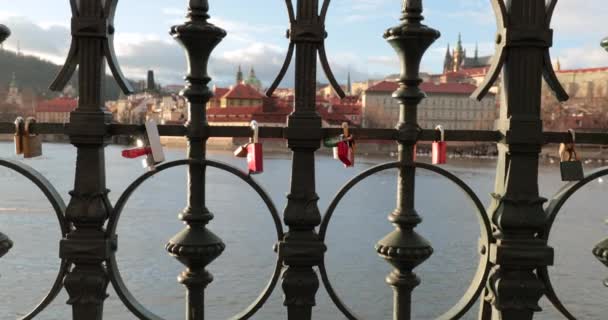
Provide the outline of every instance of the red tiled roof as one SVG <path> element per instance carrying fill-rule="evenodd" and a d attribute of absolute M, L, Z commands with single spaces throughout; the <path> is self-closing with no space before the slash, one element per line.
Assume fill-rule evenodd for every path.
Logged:
<path fill-rule="evenodd" d="M 240 84 L 236 85 L 230 89 L 227 93 L 222 96 L 222 98 L 231 99 L 262 99 L 265 97 L 253 87 L 246 84 Z"/>
<path fill-rule="evenodd" d="M 227 88 L 224 88 L 216 87 L 214 91 L 214 98 L 216 98 L 218 99 L 224 96 L 231 89 Z"/>
<path fill-rule="evenodd" d="M 470 94 L 475 91 L 477 87 L 471 84 L 461 83 L 444 83 L 436 84 L 429 82 L 425 82 L 420 85 L 421 90 L 427 93 L 440 93 L 463 94 Z M 398 89 L 399 85 L 398 83 L 389 81 L 383 81 L 379 83 L 369 88 L 368 88 L 367 92 L 392 92 Z"/>
<path fill-rule="evenodd" d="M 578 69 L 560 70 L 556 70 L 556 73 L 590 73 L 597 72 L 608 71 L 608 67 L 599 67 L 595 68 L 588 68 Z"/>
<path fill-rule="evenodd" d="M 365 91 L 367 92 L 392 92 L 398 89 L 399 85 L 395 82 L 385 80 L 378 83 L 370 87 Z"/>
<path fill-rule="evenodd" d="M 235 115 L 250 115 L 257 112 L 261 110 L 262 106 L 254 106 L 252 107 L 236 107 L 220 108 L 214 107 L 216 108 L 209 108 L 206 112 L 208 116 Z"/>
<path fill-rule="evenodd" d="M 78 105 L 78 100 L 70 98 L 64 97 L 52 99 L 50 100 L 46 100 L 39 103 L 36 108 L 36 112 L 72 112 Z"/>

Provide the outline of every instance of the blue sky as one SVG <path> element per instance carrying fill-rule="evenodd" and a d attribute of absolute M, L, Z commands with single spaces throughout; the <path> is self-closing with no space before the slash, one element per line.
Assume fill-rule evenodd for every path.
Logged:
<path fill-rule="evenodd" d="M 218 84 L 230 84 L 233 80 L 236 66 L 241 63 L 246 70 L 252 65 L 267 86 L 280 67 L 288 44 L 284 36 L 288 21 L 283 0 L 210 0 L 212 22 L 225 29 L 230 33 L 213 53 L 210 70 L 212 76 Z M 351 70 L 354 80 L 364 80 L 398 72 L 397 57 L 381 36 L 384 29 L 397 24 L 401 6 L 401 0 L 333 0 L 328 16 L 327 27 L 329 37 L 326 44 L 330 61 L 338 79 L 345 81 L 347 70 Z M 186 68 L 183 52 L 167 33 L 170 26 L 182 22 L 187 1 L 149 0 L 120 0 L 116 21 L 116 44 L 119 60 L 127 76 L 135 79 L 143 78 L 147 69 L 156 69 L 157 78 L 166 83 L 180 83 Z M 69 0 L 0 0 L 0 21 L 13 29 L 13 36 L 6 42 L 6 48 L 14 50 L 18 42 L 24 52 L 39 55 L 58 63 L 62 62 L 69 44 Z M 423 71 L 440 73 L 447 43 L 454 44 L 461 31 L 465 47 L 471 53 L 478 42 L 481 56 L 492 54 L 495 24 L 489 0 L 425 0 L 425 23 L 441 31 L 442 36 L 428 52 L 423 61 Z M 608 35 L 608 27 L 602 28 L 608 19 L 608 7 L 603 0 L 560 0 L 553 23 L 556 34 L 552 51 L 554 58 L 559 57 L 564 68 L 608 66 L 608 55 L 598 47 L 599 40 Z M 283 85 L 290 85 L 292 81 L 290 77 Z M 324 80 L 322 73 L 319 80 Z"/>

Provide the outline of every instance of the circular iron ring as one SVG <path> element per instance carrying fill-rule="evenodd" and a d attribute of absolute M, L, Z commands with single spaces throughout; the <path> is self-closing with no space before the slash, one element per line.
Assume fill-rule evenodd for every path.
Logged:
<path fill-rule="evenodd" d="M 68 222 L 65 219 L 65 214 L 66 206 L 61 196 L 54 187 L 40 172 L 25 164 L 15 160 L 0 158 L 0 166 L 4 167 L 16 172 L 25 177 L 36 185 L 43 193 L 52 206 L 59 224 L 62 238 L 66 237 L 70 229 Z M 24 320 L 29 320 L 34 318 L 50 304 L 57 296 L 63 287 L 62 281 L 68 271 L 70 264 L 62 258 L 59 269 L 58 274 L 49 292 L 34 309 L 24 316 L 19 319 Z"/>
<path fill-rule="evenodd" d="M 479 243 L 486 247 L 482 250 L 478 268 L 470 286 L 460 300 L 449 310 L 438 318 L 442 320 L 454 319 L 458 319 L 464 315 L 475 303 L 479 297 L 485 285 L 490 270 L 489 265 L 489 257 L 488 253 L 491 236 L 491 223 L 486 213 L 484 206 L 474 192 L 460 179 L 448 171 L 433 165 L 421 163 L 414 163 L 413 167 L 431 171 L 446 178 L 456 184 L 459 188 L 463 190 L 476 207 L 478 212 L 477 216 L 479 221 L 481 238 Z M 403 164 L 399 162 L 393 162 L 378 165 L 367 170 L 354 177 L 341 188 L 334 198 L 327 210 L 323 218 L 319 231 L 319 235 L 322 241 L 324 241 L 330 221 L 337 206 L 344 196 L 357 184 L 368 177 L 377 173 L 388 170 L 401 168 Z M 323 283 L 331 299 L 342 313 L 350 320 L 359 320 L 354 314 L 341 300 L 333 288 L 328 277 L 324 260 L 319 267 Z"/>
<path fill-rule="evenodd" d="M 572 195 L 590 182 L 604 176 L 608 175 L 608 168 L 605 167 L 597 169 L 580 181 L 575 181 L 565 184 L 552 198 L 545 210 L 547 217 L 547 223 L 545 231 L 543 234 L 539 235 L 540 238 L 548 242 L 549 235 L 553 225 L 562 207 Z M 566 308 L 557 295 L 552 284 L 547 267 L 538 268 L 538 277 L 544 282 L 547 289 L 546 295 L 549 300 L 560 313 L 570 320 L 576 320 L 577 318 Z"/>
<path fill-rule="evenodd" d="M 163 171 L 174 167 L 195 164 L 212 167 L 230 173 L 244 181 L 256 191 L 266 205 L 273 219 L 275 226 L 278 240 L 280 241 L 283 236 L 283 230 L 280 217 L 273 202 L 266 192 L 251 176 L 232 166 L 219 162 L 208 160 L 202 160 L 185 159 L 168 162 L 157 166 L 155 170 L 147 172 L 132 182 L 119 198 L 113 210 L 113 214 L 108 221 L 107 229 L 106 233 L 109 238 L 116 239 L 116 228 L 122 212 L 130 197 L 142 183 L 159 173 Z M 117 294 L 121 300 L 130 311 L 140 319 L 153 320 L 164 320 L 145 308 L 132 294 L 128 289 L 122 278 L 116 261 L 115 252 L 117 248 L 116 243 L 114 251 L 106 262 L 109 276 Z M 241 320 L 247 319 L 254 315 L 262 306 L 266 301 L 274 290 L 279 279 L 282 268 L 282 262 L 280 258 L 276 262 L 275 268 L 271 278 L 262 292 L 251 305 L 230 319 Z"/>

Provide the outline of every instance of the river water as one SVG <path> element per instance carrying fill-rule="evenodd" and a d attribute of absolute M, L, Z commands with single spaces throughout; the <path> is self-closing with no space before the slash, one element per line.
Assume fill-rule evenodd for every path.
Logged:
<path fill-rule="evenodd" d="M 166 319 L 183 319 L 184 289 L 175 279 L 184 267 L 164 251 L 165 242 L 184 227 L 176 217 L 185 204 L 185 169 L 173 168 L 160 174 L 142 186 L 126 206 L 118 228 L 119 245 L 117 260 L 126 284 L 143 305 Z M 329 277 L 339 295 L 363 319 L 391 319 L 392 291 L 383 281 L 391 268 L 374 251 L 375 243 L 393 229 L 386 217 L 395 207 L 396 171 L 388 171 L 371 177 L 353 189 L 338 207 L 328 231 L 326 260 Z M 206 302 L 208 319 L 227 319 L 249 305 L 265 285 L 273 270 L 275 255 L 272 248 L 276 238 L 272 221 L 262 202 L 250 188 L 231 175 L 209 168 L 208 208 L 216 215 L 209 227 L 227 244 L 226 252 L 209 267 L 215 278 L 207 291 Z M 435 251 L 432 257 L 416 269 L 423 282 L 414 292 L 414 319 L 433 319 L 449 309 L 465 291 L 476 269 L 479 228 L 472 205 L 466 200 L 463 193 L 448 181 L 428 172 L 418 172 L 417 208 L 424 221 L 416 230 L 433 244 Z M 0 169 L 0 229 L 14 239 L 15 247 L 0 262 L 0 319 L 15 319 L 33 307 L 49 290 L 58 268 L 58 244 L 60 233 L 50 205 L 31 183 L 6 169 Z M 550 243 L 556 250 L 555 266 L 549 269 L 556 291 L 579 319 L 605 319 L 608 290 L 600 283 L 608 272 L 591 254 L 592 246 L 608 235 L 606 204 L 608 180 L 604 183 L 597 181 L 589 184 L 565 205 L 552 231 Z M 68 202 L 67 195 L 73 184 L 75 153 L 72 145 L 44 144 L 44 157 L 24 161 L 46 175 Z M 346 169 L 328 156 L 319 155 L 316 161 L 319 207 L 324 212 L 333 196 L 342 185 L 358 172 L 390 159 L 358 158 L 356 168 Z M 493 186 L 495 160 L 453 161 L 445 167 L 469 184 L 487 206 Z M 280 212 L 284 206 L 289 186 L 290 156 L 286 154 L 266 155 L 265 173 L 255 178 L 270 194 Z M 120 147 L 110 145 L 106 151 L 108 188 L 112 190 L 109 198 L 114 202 L 131 181 L 144 172 L 139 162 L 120 158 Z M 282 304 L 282 292 L 279 285 L 269 300 L 253 319 L 277 320 L 287 318 Z M 561 185 L 558 164 L 546 164 L 541 168 L 540 183 L 543 196 L 550 198 Z M 321 287 L 314 313 L 314 319 L 343 319 Z M 70 319 L 70 310 L 66 304 L 67 296 L 64 290 L 48 309 L 40 315 L 39 319 Z M 106 319 L 135 319 L 121 304 L 112 288 L 106 306 Z M 210 152 L 209 158 L 245 168 L 244 161 L 224 152 Z M 562 319 L 543 298 L 543 312 L 537 319 Z M 0 155 L 14 159 L 12 144 L 4 143 L 0 145 Z M 183 158 L 185 153 L 177 148 L 165 151 L 169 160 Z M 478 309 L 474 308 L 465 319 L 474 319 Z"/>

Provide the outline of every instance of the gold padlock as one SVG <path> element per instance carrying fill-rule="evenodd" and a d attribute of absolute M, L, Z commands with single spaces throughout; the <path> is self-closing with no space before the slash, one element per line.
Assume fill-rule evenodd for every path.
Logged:
<path fill-rule="evenodd" d="M 15 123 L 15 131 L 14 138 L 15 150 L 15 154 L 18 155 L 23 154 L 23 139 L 24 131 L 23 133 L 24 125 L 24 119 L 21 117 L 17 117 L 17 118 L 14 123 Z"/>
<path fill-rule="evenodd" d="M 23 151 L 24 158 L 32 158 L 37 157 L 42 155 L 42 143 L 41 136 L 39 135 L 30 134 L 30 125 L 37 122 L 34 117 L 28 117 L 25 122 L 24 129 L 24 133 L 22 141 Z"/>

